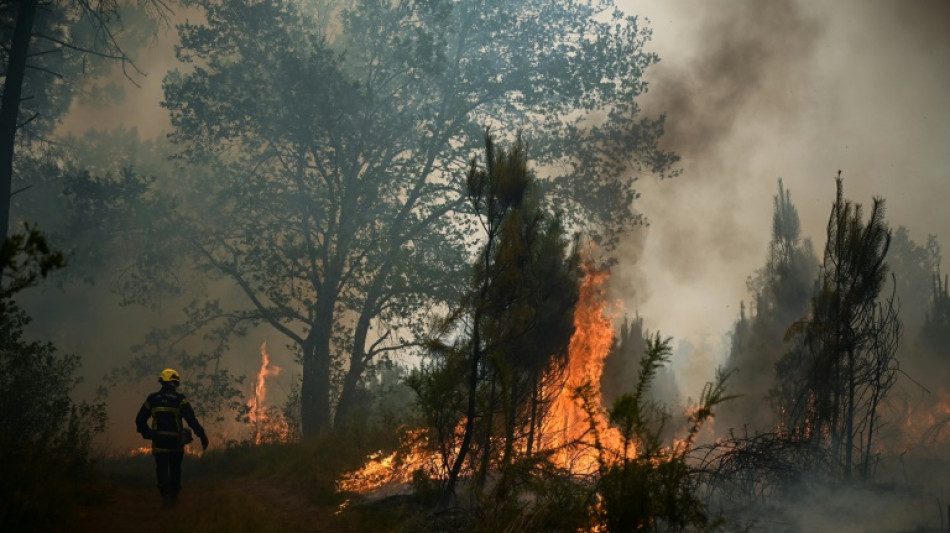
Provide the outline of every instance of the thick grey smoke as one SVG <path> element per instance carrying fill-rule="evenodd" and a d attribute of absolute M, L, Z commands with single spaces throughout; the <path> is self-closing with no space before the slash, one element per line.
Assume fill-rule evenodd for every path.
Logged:
<path fill-rule="evenodd" d="M 651 85 L 654 89 L 649 99 L 650 108 L 658 112 L 668 112 L 666 143 L 683 156 L 685 166 L 692 171 L 708 174 L 727 164 L 732 155 L 721 151 L 721 145 L 733 136 L 738 123 L 748 123 L 748 119 L 763 115 L 782 116 L 794 110 L 799 98 L 799 89 L 821 27 L 819 20 L 801 12 L 792 0 L 771 2 L 742 1 L 730 3 L 728 10 L 719 5 L 704 4 L 695 18 L 702 24 L 690 32 L 699 47 L 686 62 L 676 64 L 664 63 L 653 73 Z"/>
<path fill-rule="evenodd" d="M 745 279 L 764 264 L 777 179 L 782 177 L 801 215 L 803 236 L 812 239 L 818 252 L 824 244 L 824 227 L 834 195 L 834 175 L 842 169 L 848 197 L 867 206 L 875 194 L 886 198 L 891 226 L 905 225 L 916 242 L 925 242 L 927 234 L 937 234 L 945 251 L 950 238 L 950 211 L 941 207 L 950 196 L 950 69 L 950 19 L 947 1 L 902 3 L 851 1 L 828 3 L 811 0 L 751 1 L 695 3 L 680 1 L 626 2 L 627 9 L 650 18 L 654 34 L 653 48 L 662 59 L 649 75 L 651 83 L 645 106 L 652 111 L 667 113 L 667 147 L 681 154 L 682 176 L 663 182 L 640 181 L 643 197 L 639 206 L 649 219 L 649 226 L 629 244 L 630 260 L 623 260 L 613 276 L 615 295 L 646 318 L 646 329 L 658 329 L 706 349 L 673 361 L 686 396 L 699 389 L 726 352 L 727 332 L 738 315 L 740 300 L 748 300 Z"/>
<path fill-rule="evenodd" d="M 650 17 L 654 34 L 653 48 L 662 59 L 649 76 L 651 83 L 645 106 L 654 113 L 667 112 L 667 147 L 681 154 L 681 175 L 665 182 L 640 181 L 640 207 L 650 224 L 627 244 L 627 255 L 612 274 L 612 294 L 645 318 L 645 328 L 683 339 L 672 360 L 682 397 L 695 396 L 728 352 L 730 331 L 739 313 L 739 301 L 750 302 L 745 280 L 765 264 L 777 178 L 782 178 L 800 215 L 803 236 L 811 239 L 819 255 L 825 243 L 825 226 L 835 193 L 834 175 L 841 169 L 847 198 L 869 207 L 874 195 L 886 198 L 890 227 L 906 226 L 916 244 L 936 233 L 945 257 L 950 243 L 950 107 L 950 1 L 896 2 L 849 0 L 828 3 L 812 0 L 701 2 L 658 0 L 627 4 L 630 11 Z M 824 531 L 891 531 L 946 527 L 947 490 L 944 459 L 930 457 L 895 437 L 882 441 L 895 455 L 877 467 L 877 479 L 893 480 L 899 488 L 891 492 L 806 490 L 782 512 L 771 510 L 770 521 L 759 522 L 752 530 Z M 714 421 L 719 434 L 727 430 L 724 419 Z"/>

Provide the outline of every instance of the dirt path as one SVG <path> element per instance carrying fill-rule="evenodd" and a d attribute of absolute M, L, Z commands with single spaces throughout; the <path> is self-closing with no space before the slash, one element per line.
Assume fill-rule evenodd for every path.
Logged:
<path fill-rule="evenodd" d="M 64 522 L 62 531 L 77 532 L 116 532 L 133 531 L 145 533 L 199 531 L 288 531 L 333 533 L 345 531 L 335 515 L 336 508 L 314 504 L 292 487 L 278 479 L 264 479 L 236 476 L 232 478 L 215 475 L 189 475 L 187 468 L 184 474 L 184 486 L 178 505 L 170 509 L 162 509 L 160 497 L 152 479 L 146 476 L 152 472 L 148 463 L 143 461 L 140 467 L 147 468 L 146 472 L 114 472 L 109 475 L 109 487 L 104 498 L 86 505 L 76 506 L 69 519 Z"/>

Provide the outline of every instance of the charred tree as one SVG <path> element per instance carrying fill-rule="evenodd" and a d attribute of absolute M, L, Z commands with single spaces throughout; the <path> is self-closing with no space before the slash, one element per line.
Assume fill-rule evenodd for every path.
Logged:
<path fill-rule="evenodd" d="M 877 408 L 893 384 L 896 376 L 895 355 L 901 331 L 893 296 L 880 298 L 887 271 L 885 259 L 890 241 L 890 231 L 884 219 L 884 199 L 875 198 L 868 221 L 864 221 L 861 206 L 844 199 L 841 175 L 837 179 L 837 193 L 827 227 L 827 242 L 810 316 L 794 324 L 788 334 L 799 338 L 797 346 L 779 362 L 777 405 L 785 431 L 811 440 L 828 449 L 834 476 L 850 480 L 856 471 L 863 477 L 870 476 L 872 447 L 876 430 Z"/>

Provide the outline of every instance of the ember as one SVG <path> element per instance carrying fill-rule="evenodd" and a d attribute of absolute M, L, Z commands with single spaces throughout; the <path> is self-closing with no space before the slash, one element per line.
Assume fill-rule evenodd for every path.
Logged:
<path fill-rule="evenodd" d="M 903 420 L 902 427 L 902 433 L 900 441 L 892 452 L 902 453 L 908 450 L 920 447 L 924 448 L 937 447 L 950 444 L 950 390 L 944 389 L 938 389 L 935 394 L 933 400 L 921 402 L 916 405 L 903 405 L 904 411 L 900 416 Z"/>
<path fill-rule="evenodd" d="M 381 450 L 370 455 L 362 468 L 346 475 L 336 483 L 339 491 L 363 493 L 374 491 L 398 491 L 410 482 L 415 472 L 420 471 L 431 479 L 444 474 L 440 466 L 443 462 L 437 453 L 429 452 L 427 444 L 428 435 L 425 429 L 408 430 L 403 436 L 399 450 L 385 456 Z"/>

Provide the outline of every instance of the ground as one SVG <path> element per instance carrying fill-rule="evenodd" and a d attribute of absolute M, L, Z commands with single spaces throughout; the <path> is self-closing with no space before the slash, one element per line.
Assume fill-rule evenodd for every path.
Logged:
<path fill-rule="evenodd" d="M 70 518 L 64 522 L 63 532 L 114 532 L 133 531 L 145 533 L 153 532 L 218 531 L 299 531 L 332 533 L 349 530 L 346 517 L 339 515 L 339 504 L 315 504 L 290 483 L 279 478 L 244 475 L 240 473 L 203 472 L 193 464 L 196 460 L 186 458 L 183 470 L 183 488 L 178 506 L 164 510 L 155 483 L 151 456 L 104 464 L 105 487 L 100 496 L 74 507 Z"/>

